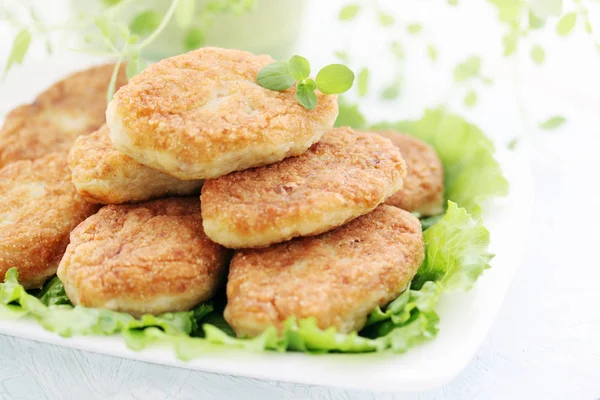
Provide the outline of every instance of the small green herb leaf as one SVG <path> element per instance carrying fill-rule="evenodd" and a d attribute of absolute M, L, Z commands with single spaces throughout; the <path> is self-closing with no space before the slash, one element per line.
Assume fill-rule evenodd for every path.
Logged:
<path fill-rule="evenodd" d="M 299 103 L 307 109 L 312 111 L 316 107 L 317 103 L 317 98 L 315 92 L 314 94 L 314 90 L 315 89 L 311 90 L 306 86 L 300 84 L 297 88 L 296 97 Z"/>
<path fill-rule="evenodd" d="M 438 57 L 438 54 L 436 49 L 433 45 L 429 44 L 427 48 L 427 52 L 429 57 L 432 62 L 436 62 Z"/>
<path fill-rule="evenodd" d="M 330 64 L 321 69 L 317 75 L 316 79 L 317 87 L 322 93 L 329 94 L 339 94 L 347 91 L 352 87 L 354 80 L 354 74 L 347 66 L 340 64 Z"/>
<path fill-rule="evenodd" d="M 477 100 L 477 93 L 472 90 L 468 92 L 464 99 L 464 104 L 468 107 L 472 107 L 476 104 Z"/>
<path fill-rule="evenodd" d="M 575 26 L 577 18 L 577 14 L 575 12 L 571 12 L 564 15 L 558 22 L 556 27 L 556 31 L 559 35 L 564 36 L 568 35 L 572 31 Z"/>
<path fill-rule="evenodd" d="M 393 16 L 389 14 L 383 12 L 379 12 L 378 19 L 381 26 L 386 27 L 392 26 L 394 24 L 395 20 Z"/>
<path fill-rule="evenodd" d="M 156 29 L 159 25 L 162 19 L 160 15 L 156 12 L 152 10 L 147 10 L 136 15 L 132 20 L 129 27 L 130 31 L 135 34 L 140 35 L 146 35 L 150 33 Z"/>
<path fill-rule="evenodd" d="M 565 117 L 559 116 L 554 116 L 539 125 L 541 129 L 548 130 L 552 130 L 558 128 L 563 125 L 566 121 Z"/>
<path fill-rule="evenodd" d="M 423 28 L 421 24 L 417 23 L 412 23 L 407 26 L 407 31 L 412 34 L 414 35 L 419 34 L 422 30 Z"/>
<path fill-rule="evenodd" d="M 531 51 L 531 56 L 532 60 L 538 64 L 544 63 L 543 62 L 545 58 L 545 52 L 543 48 L 539 45 L 535 44 L 537 45 L 534 45 Z"/>
<path fill-rule="evenodd" d="M 142 71 L 147 67 L 147 63 L 142 59 L 138 56 L 134 57 L 133 57 L 128 61 L 127 65 L 126 70 L 127 79 L 129 80 L 132 77 L 138 74 Z"/>
<path fill-rule="evenodd" d="M 455 69 L 454 74 L 454 78 L 457 83 L 462 82 L 474 77 L 478 76 L 480 71 L 480 65 L 481 61 L 479 57 L 475 56 L 471 56 L 464 62 L 459 64 Z"/>
<path fill-rule="evenodd" d="M 257 81 L 259 85 L 270 90 L 281 91 L 288 89 L 296 82 L 289 72 L 288 63 L 283 61 L 277 61 L 262 68 L 257 75 Z"/>
<path fill-rule="evenodd" d="M 351 4 L 342 8 L 339 13 L 339 19 L 343 21 L 346 21 L 351 20 L 356 17 L 357 14 L 360 10 L 360 6 L 356 4 Z"/>
<path fill-rule="evenodd" d="M 123 0 L 101 0 L 101 3 L 106 6 L 113 6 L 121 2 Z"/>
<path fill-rule="evenodd" d="M 304 86 L 310 90 L 313 91 L 317 88 L 316 82 L 312 79 L 310 78 L 306 78 L 299 83 L 303 86 Z"/>
<path fill-rule="evenodd" d="M 303 57 L 298 55 L 293 55 L 288 62 L 289 74 L 296 80 L 302 80 L 308 78 L 310 74 L 310 65 L 307 59 Z"/>
<path fill-rule="evenodd" d="M 518 144 L 519 142 L 519 138 L 517 137 L 515 138 L 514 138 L 508 143 L 507 148 L 510 150 L 514 150 Z"/>
<path fill-rule="evenodd" d="M 448 0 L 448 4 L 452 6 L 454 6 L 458 5 L 458 0 Z"/>
<path fill-rule="evenodd" d="M 199 48 L 204 44 L 205 38 L 204 30 L 198 27 L 193 27 L 188 29 L 184 37 L 184 46 L 187 51 L 193 50 Z"/>
<path fill-rule="evenodd" d="M 180 0 L 175 11 L 175 19 L 179 27 L 184 29 L 188 28 L 191 24 L 193 20 L 195 12 L 196 0 Z"/>
<path fill-rule="evenodd" d="M 358 94 L 361 98 L 362 97 L 366 95 L 368 90 L 369 72 L 370 71 L 366 68 L 362 68 L 359 73 L 357 77 Z"/>
<path fill-rule="evenodd" d="M 28 30 L 24 29 L 18 33 L 15 37 L 13 41 L 13 45 L 6 64 L 5 69 L 5 73 L 9 71 L 12 66 L 16 63 L 21 65 L 27 52 L 31 41 L 31 35 Z"/>

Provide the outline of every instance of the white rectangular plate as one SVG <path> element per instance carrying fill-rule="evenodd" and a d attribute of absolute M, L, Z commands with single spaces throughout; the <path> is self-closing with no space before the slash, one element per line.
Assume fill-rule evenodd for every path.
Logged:
<path fill-rule="evenodd" d="M 221 349 L 208 353 L 205 357 L 189 362 L 179 361 L 170 348 L 152 348 L 139 352 L 134 352 L 126 348 L 121 337 L 78 337 L 65 339 L 44 330 L 35 321 L 28 319 L 14 321 L 0 320 L 0 333 L 33 340 L 109 355 L 190 369 L 280 381 L 363 389 L 395 391 L 414 391 L 434 388 L 451 380 L 465 367 L 484 339 L 498 312 L 515 270 L 520 263 L 521 254 L 527 237 L 531 208 L 533 203 L 532 180 L 528 166 L 515 153 L 499 152 L 498 156 L 510 185 L 510 192 L 507 197 L 493 200 L 486 204 L 484 216 L 485 224 L 492 236 L 492 251 L 497 255 L 491 262 L 492 268 L 485 273 L 470 292 L 445 295 L 441 300 L 438 310 L 440 317 L 440 331 L 438 337 L 403 354 L 381 353 L 349 355 L 345 354 L 311 355 L 296 353 L 255 353 L 233 349 Z M 14 106 L 3 103 L 3 107 Z"/>

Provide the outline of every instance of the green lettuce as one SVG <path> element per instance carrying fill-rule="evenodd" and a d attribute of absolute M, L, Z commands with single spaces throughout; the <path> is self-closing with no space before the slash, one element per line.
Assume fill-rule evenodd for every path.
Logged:
<path fill-rule="evenodd" d="M 435 309 L 441 294 L 450 291 L 470 289 L 489 264 L 493 255 L 489 253 L 489 233 L 479 218 L 481 202 L 489 197 L 506 194 L 508 186 L 493 155 L 494 147 L 478 128 L 459 117 L 439 109 L 426 111 L 420 120 L 375 124 L 371 129 L 392 129 L 419 137 L 432 145 L 437 151 L 444 165 L 447 207 L 444 214 L 421 219 L 426 250 L 425 260 L 411 284 L 400 296 L 385 307 L 375 309 L 369 316 L 365 327 L 359 332 L 343 334 L 332 328 L 321 330 L 314 319 L 288 319 L 280 333 L 273 326 L 255 338 L 237 338 L 222 316 L 226 299 L 223 292 L 190 312 L 169 313 L 157 316 L 145 315 L 138 319 L 124 313 L 74 306 L 70 303 L 58 278 L 52 278 L 40 291 L 28 293 L 19 283 L 16 269 L 8 270 L 4 283 L 0 283 L 0 318 L 34 317 L 45 329 L 63 336 L 82 335 L 106 335 L 121 334 L 127 346 L 138 351 L 150 345 L 159 343 L 172 346 L 178 358 L 188 360 L 225 347 L 236 347 L 251 351 L 298 351 L 310 353 L 342 352 L 353 353 L 383 351 L 403 352 L 424 341 L 434 338 L 438 331 L 439 317 Z M 337 124 L 365 128 L 367 123 L 357 106 L 342 102 Z"/>

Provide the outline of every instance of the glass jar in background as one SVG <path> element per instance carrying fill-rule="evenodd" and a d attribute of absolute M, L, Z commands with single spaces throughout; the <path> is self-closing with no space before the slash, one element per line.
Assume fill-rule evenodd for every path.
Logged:
<path fill-rule="evenodd" d="M 213 46 L 246 50 L 258 54 L 269 54 L 276 59 L 287 59 L 293 54 L 298 37 L 305 7 L 306 0 L 256 0 L 253 10 L 240 14 L 228 13 L 218 14 L 204 32 L 204 39 L 201 46 Z M 157 38 L 143 50 L 142 54 L 147 60 L 155 61 L 191 50 L 185 45 L 186 31 L 180 28 L 173 17 L 170 22 Z M 119 18 L 128 23 L 139 13 L 148 10 L 153 10 L 164 16 L 172 2 L 168 0 L 148 0 L 141 2 L 134 2 L 121 8 Z M 99 1 L 81 0 L 71 0 L 72 10 L 76 15 L 93 13 L 99 6 Z M 197 0 L 196 10 L 202 10 L 208 0 Z"/>

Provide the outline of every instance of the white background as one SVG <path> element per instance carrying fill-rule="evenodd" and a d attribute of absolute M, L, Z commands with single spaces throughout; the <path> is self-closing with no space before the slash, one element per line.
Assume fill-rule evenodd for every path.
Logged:
<path fill-rule="evenodd" d="M 600 240 L 598 166 L 600 91 L 600 55 L 580 29 L 570 39 L 556 38 L 552 29 L 526 43 L 517 58 L 506 60 L 501 56 L 500 36 L 503 28 L 495 23 L 493 9 L 483 0 L 465 0 L 459 9 L 450 9 L 440 0 L 403 2 L 381 1 L 381 5 L 406 21 L 423 21 L 426 26 L 425 34 L 407 43 L 409 61 L 401 100 L 387 104 L 378 103 L 376 93 L 363 100 L 372 120 L 418 117 L 424 108 L 448 101 L 451 108 L 480 125 L 501 146 L 517 135 L 525 137 L 521 152 L 529 158 L 534 175 L 536 200 L 527 250 L 494 328 L 469 366 L 451 383 L 428 393 L 393 395 L 268 382 L 176 369 L 93 354 L 0 336 L 0 399 L 242 399 L 246 398 L 277 399 L 329 398 L 336 399 L 372 398 L 429 399 L 600 399 L 600 264 L 597 254 Z M 341 26 L 333 21 L 342 1 L 309 1 L 298 52 L 318 64 L 333 62 L 332 50 L 349 48 L 354 69 L 369 65 L 376 85 L 382 86 L 395 73 L 386 61 L 389 37 L 407 39 L 401 28 L 383 30 L 373 25 L 374 16 L 365 12 L 356 23 Z M 0 113 L 21 102 L 29 101 L 56 77 L 44 67 L 45 55 L 36 47 L 21 70 L 10 74 L 0 86 Z M 473 109 L 465 109 L 461 101 L 466 89 L 452 87 L 451 67 L 470 54 L 483 55 L 482 73 L 495 79 L 492 88 L 478 88 L 479 102 Z M 559 130 L 550 133 L 537 130 L 536 124 L 557 113 L 565 116 L 569 121 Z M 532 42 L 543 42 L 547 51 L 546 64 L 540 68 L 529 61 L 528 50 Z M 11 30 L 0 24 L 0 63 L 3 64 L 11 42 Z M 441 60 L 433 67 L 425 59 L 425 43 L 437 42 Z M 58 53 L 73 70 L 83 61 L 79 57 Z M 517 107 L 519 97 L 524 109 L 523 117 Z M 52 10 L 39 8 L 41 16 Z"/>

